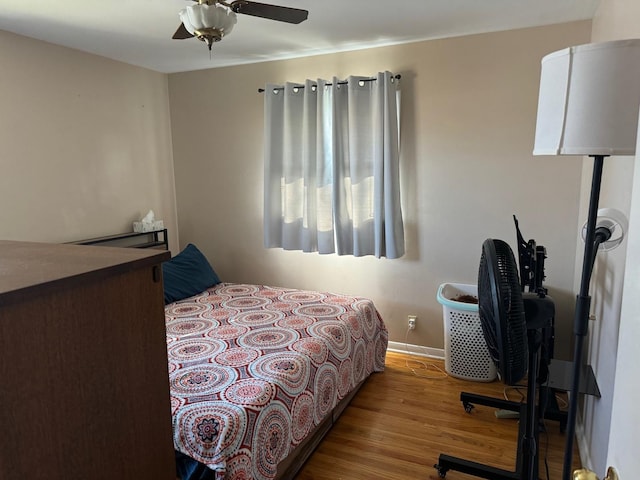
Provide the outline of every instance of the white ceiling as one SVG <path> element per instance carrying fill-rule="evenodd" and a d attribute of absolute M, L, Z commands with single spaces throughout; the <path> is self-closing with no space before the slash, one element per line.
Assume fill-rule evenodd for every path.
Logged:
<path fill-rule="evenodd" d="M 194 70 L 335 52 L 415 41 L 534 26 L 592 18 L 601 0 L 266 0 L 267 3 L 309 10 L 309 19 L 297 26 L 240 14 L 232 34 L 213 46 L 211 58 L 204 43 L 196 39 L 172 40 L 171 37 L 179 25 L 178 13 L 190 0 L 0 0 L 0 29 L 166 73 Z"/>

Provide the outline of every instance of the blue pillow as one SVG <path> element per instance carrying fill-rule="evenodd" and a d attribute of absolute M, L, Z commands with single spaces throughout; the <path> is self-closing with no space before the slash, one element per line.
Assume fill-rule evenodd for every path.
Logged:
<path fill-rule="evenodd" d="M 162 264 L 164 291 L 164 298 L 165 304 L 170 303 L 190 297 L 200 293 L 212 286 L 221 282 L 219 278 L 205 257 L 194 244 L 188 244 L 186 248 L 177 255 Z"/>

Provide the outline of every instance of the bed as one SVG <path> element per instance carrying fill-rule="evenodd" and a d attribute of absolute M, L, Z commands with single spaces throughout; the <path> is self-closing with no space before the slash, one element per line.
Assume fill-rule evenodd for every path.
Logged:
<path fill-rule="evenodd" d="M 257 285 L 222 283 L 195 246 L 190 246 L 163 266 L 167 344 L 174 440 L 182 479 L 281 479 L 293 477 L 369 375 L 383 370 L 388 338 L 386 328 L 372 301 L 359 297 Z M 203 276 L 199 269 L 208 271 Z"/>

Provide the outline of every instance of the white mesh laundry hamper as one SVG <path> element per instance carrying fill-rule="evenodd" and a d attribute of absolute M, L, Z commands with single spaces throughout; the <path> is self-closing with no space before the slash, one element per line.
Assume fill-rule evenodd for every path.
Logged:
<path fill-rule="evenodd" d="M 477 286 L 461 284 L 447 283 L 440 285 L 437 294 L 438 302 L 443 305 L 444 323 L 445 371 L 452 376 L 466 380 L 485 382 L 490 382 L 496 379 L 497 375 L 496 367 L 489 354 L 483 334 L 478 311 L 478 304 L 455 301 L 454 299 L 462 295 L 469 295 L 477 297 Z"/>

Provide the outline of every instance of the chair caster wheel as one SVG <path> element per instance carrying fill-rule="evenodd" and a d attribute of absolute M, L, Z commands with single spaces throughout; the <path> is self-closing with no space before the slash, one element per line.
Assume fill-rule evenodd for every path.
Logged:
<path fill-rule="evenodd" d="M 439 478 L 445 478 L 448 470 L 447 468 L 443 467 L 438 464 L 434 464 L 434 467 L 437 471 Z"/>
<path fill-rule="evenodd" d="M 467 413 L 471 413 L 474 408 L 475 408 L 474 405 L 468 402 L 463 402 L 463 405 L 464 409 Z"/>

